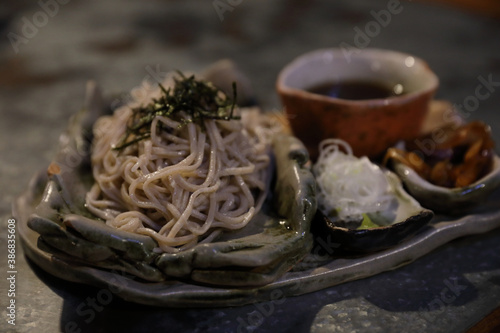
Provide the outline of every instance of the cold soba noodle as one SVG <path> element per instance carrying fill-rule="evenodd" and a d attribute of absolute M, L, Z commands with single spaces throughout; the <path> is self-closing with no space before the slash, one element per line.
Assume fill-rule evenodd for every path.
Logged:
<path fill-rule="evenodd" d="M 99 118 L 94 127 L 94 144 L 91 159 L 95 184 L 87 195 L 86 202 L 88 209 L 97 216 L 105 220 L 108 225 L 131 232 L 150 236 L 158 242 L 160 252 L 175 252 L 191 248 L 199 242 L 210 242 L 225 229 L 239 229 L 245 226 L 259 210 L 265 197 L 268 182 L 269 142 L 275 128 L 263 125 L 258 115 L 242 112 L 240 121 L 225 95 L 209 84 L 182 76 L 175 79 L 171 78 L 159 89 L 150 88 L 147 96 L 135 96 L 132 105 L 120 107 L 110 116 Z"/>

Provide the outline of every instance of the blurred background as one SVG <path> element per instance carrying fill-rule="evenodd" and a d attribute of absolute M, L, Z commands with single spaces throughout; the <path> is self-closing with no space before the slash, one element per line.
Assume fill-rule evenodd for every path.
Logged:
<path fill-rule="evenodd" d="M 11 201 L 25 189 L 32 174 L 49 163 L 55 151 L 59 135 L 66 125 L 68 118 L 83 106 L 86 80 L 96 80 L 108 96 L 127 92 L 142 81 L 175 70 L 199 72 L 219 59 L 232 59 L 249 78 L 257 100 L 265 109 L 280 109 L 281 105 L 275 92 L 275 80 L 281 68 L 300 54 L 316 49 L 348 45 L 354 48 L 377 47 L 410 53 L 425 59 L 440 79 L 440 87 L 436 97 L 466 108 L 467 119 L 482 119 L 492 127 L 496 143 L 500 142 L 500 2 L 496 0 L 444 0 L 440 1 L 372 0 L 313 0 L 309 1 L 291 0 L 181 0 L 117 1 L 49 0 L 21 1 L 2 1 L 0 5 L 0 154 L 0 214 L 3 223 L 10 214 Z M 43 319 L 47 329 L 64 325 L 65 315 L 76 317 L 70 308 L 84 299 L 88 289 L 73 295 L 65 284 L 59 289 L 49 282 L 50 289 L 31 278 L 27 269 L 22 285 L 27 291 L 40 290 L 31 300 L 32 306 L 23 309 L 21 322 L 33 324 Z M 319 332 L 316 315 L 329 301 L 324 297 L 333 297 L 332 301 L 361 297 L 361 292 L 351 297 L 342 294 L 349 286 L 301 299 L 308 305 L 301 313 L 302 304 L 291 302 L 283 307 L 297 316 L 294 324 L 282 326 L 280 317 L 275 317 L 258 326 L 258 331 L 275 330 L 286 326 L 307 330 L 312 327 Z M 479 310 L 464 325 L 472 325 L 500 304 L 486 301 L 473 305 Z M 450 267 L 438 268 L 442 274 L 435 277 L 437 293 L 447 275 L 442 269 L 460 270 L 465 267 L 454 258 Z M 213 316 L 227 316 L 228 312 L 213 312 L 201 313 L 206 323 L 210 323 Z M 385 294 L 374 292 L 370 300 L 383 308 Z M 489 94 L 486 98 L 477 98 L 477 86 L 486 84 Z M 223 329 L 232 332 L 239 323 L 231 319 Z M 182 320 L 187 324 L 200 313 L 191 311 Z M 54 311 L 54 316 L 34 311 L 45 306 Z M 95 333 L 104 321 L 103 317 L 90 326 Z M 408 292 L 403 282 L 394 300 Z M 106 310 L 109 318 L 119 319 L 118 311 Z M 251 308 L 237 310 L 245 319 Z M 431 266 L 438 267 L 441 259 L 431 258 Z M 157 319 L 166 314 L 158 310 L 155 315 Z M 175 322 L 175 315 L 170 312 L 169 320 Z M 489 262 L 498 259 L 498 255 L 485 260 Z M 361 289 L 369 287 L 365 284 L 355 284 Z M 178 321 L 175 327 L 182 328 L 184 324 Z M 383 280 L 369 280 L 371 285 Z M 418 304 L 409 308 L 417 312 Z M 441 326 L 452 325 L 446 320 Z M 409 318 L 399 317 L 400 323 Z M 40 279 L 48 279 L 41 272 Z M 158 322 L 154 327 L 163 328 Z"/>
<path fill-rule="evenodd" d="M 179 0 L 119 1 L 44 0 L 0 3 L 0 88 L 1 136 L 15 127 L 24 140 L 0 140 L 2 156 L 9 150 L 19 166 L 27 156 L 18 152 L 29 147 L 49 158 L 53 148 L 49 143 L 55 141 L 68 116 L 81 107 L 86 80 L 96 80 L 107 94 L 127 92 L 153 73 L 160 75 L 172 70 L 197 71 L 222 58 L 232 59 L 250 79 L 259 102 L 266 108 L 281 108 L 274 87 L 276 77 L 282 67 L 298 55 L 318 48 L 339 47 L 342 43 L 359 48 L 372 47 L 393 49 L 414 54 L 426 60 L 442 81 L 437 97 L 461 104 L 467 96 L 474 94 L 480 75 L 500 82 L 500 3 L 495 0 L 476 0 L 408 1 L 404 0 L 310 1 Z M 471 117 L 483 118 L 495 113 L 500 99 L 500 93 L 495 92 L 471 112 Z M 388 11 L 391 4 L 396 4 L 393 15 Z M 500 125 L 491 124 L 496 132 Z M 43 136 L 47 141 L 36 139 Z"/>

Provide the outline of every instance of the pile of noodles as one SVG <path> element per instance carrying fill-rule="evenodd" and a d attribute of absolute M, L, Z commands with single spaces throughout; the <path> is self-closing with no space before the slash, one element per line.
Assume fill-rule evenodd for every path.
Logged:
<path fill-rule="evenodd" d="M 243 228 L 259 210 L 265 198 L 269 183 L 270 169 L 269 147 L 271 138 L 281 126 L 270 117 L 265 117 L 257 110 L 238 110 L 242 120 L 224 120 L 204 119 L 201 125 L 195 122 L 180 122 L 164 116 L 156 116 L 151 124 L 150 137 L 119 150 L 113 149 L 124 136 L 134 108 L 149 102 L 160 94 L 160 89 L 146 84 L 132 92 L 133 102 L 116 110 L 112 116 L 101 117 L 94 126 L 94 138 L 91 158 L 93 175 L 95 183 L 87 194 L 86 205 L 91 212 L 113 227 L 130 232 L 150 236 L 158 242 L 158 252 L 176 252 L 191 248 L 200 242 L 210 242 L 224 230 L 233 230 Z M 168 88 L 174 83 L 170 78 L 163 85 Z"/>

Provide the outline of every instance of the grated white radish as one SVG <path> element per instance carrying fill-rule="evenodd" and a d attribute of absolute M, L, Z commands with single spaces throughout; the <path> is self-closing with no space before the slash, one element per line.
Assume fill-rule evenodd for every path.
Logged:
<path fill-rule="evenodd" d="M 339 218 L 352 217 L 357 217 L 364 213 L 371 213 L 386 210 L 389 206 L 390 202 L 393 197 L 390 185 L 383 171 L 366 157 L 358 158 L 352 154 L 352 150 L 348 143 L 340 139 L 328 139 L 320 142 L 320 155 L 313 169 L 319 188 L 318 199 L 319 207 L 325 214 L 330 215 L 333 211 Z"/>

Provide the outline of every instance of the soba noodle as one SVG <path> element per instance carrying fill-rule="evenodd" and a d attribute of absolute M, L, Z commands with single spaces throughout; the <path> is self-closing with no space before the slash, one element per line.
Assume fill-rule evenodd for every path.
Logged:
<path fill-rule="evenodd" d="M 241 111 L 241 120 L 202 119 L 203 123 L 188 122 L 184 123 L 165 116 L 156 116 L 150 124 L 150 136 L 118 151 L 114 149 L 126 133 L 129 120 L 132 116 L 133 109 L 161 93 L 160 88 L 142 87 L 142 94 L 133 91 L 134 102 L 116 110 L 112 116 L 101 117 L 94 126 L 94 139 L 91 160 L 95 183 L 86 196 L 86 206 L 94 214 L 111 226 L 134 233 L 148 235 L 157 241 L 159 252 L 178 252 L 192 247 L 201 242 L 210 242 L 223 231 L 243 228 L 260 209 L 265 198 L 269 180 L 269 140 L 279 125 L 271 125 L 266 117 L 267 124 L 263 124 L 257 111 Z M 171 86 L 174 82 L 170 79 L 164 85 Z"/>

